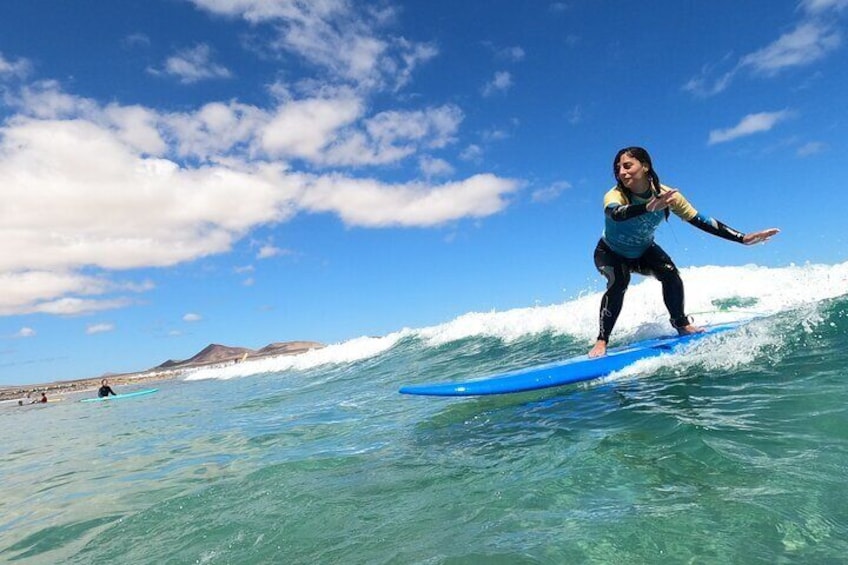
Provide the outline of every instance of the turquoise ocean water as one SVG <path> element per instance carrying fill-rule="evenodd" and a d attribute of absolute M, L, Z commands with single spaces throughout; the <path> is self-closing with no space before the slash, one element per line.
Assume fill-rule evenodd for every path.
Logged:
<path fill-rule="evenodd" d="M 160 393 L 116 402 L 86 404 L 73 397 L 45 406 L 0 405 L 3 438 L 0 466 L 0 561 L 27 563 L 554 563 L 846 563 L 848 540 L 848 263 L 829 266 L 756 267 L 701 267 L 684 270 L 688 304 L 699 322 L 710 323 L 763 315 L 737 331 L 702 340 L 685 353 L 645 361 L 598 382 L 497 397 L 452 399 L 399 396 L 399 385 L 478 376 L 586 352 L 592 340 L 599 296 L 590 292 L 559 305 L 464 315 L 434 327 L 402 330 L 387 336 L 355 339 L 296 357 L 252 362 L 194 373 L 186 378 L 158 383 Z M 615 337 L 619 344 L 668 332 L 657 282 L 648 279 L 631 287 Z"/>

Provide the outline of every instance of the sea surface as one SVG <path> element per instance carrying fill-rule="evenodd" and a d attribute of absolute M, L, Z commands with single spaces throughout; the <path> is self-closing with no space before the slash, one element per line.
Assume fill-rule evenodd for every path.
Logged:
<path fill-rule="evenodd" d="M 0 562 L 43 563 L 531 564 L 598 563 L 847 563 L 848 541 L 848 265 L 700 267 L 683 270 L 689 310 L 700 324 L 755 318 L 737 330 L 701 340 L 682 353 L 648 360 L 598 381 L 512 395 L 458 399 L 415 397 L 398 394 L 400 385 L 476 377 L 587 352 L 595 335 L 599 292 L 588 292 L 560 304 L 497 312 L 468 313 L 434 327 L 401 329 L 391 335 L 359 338 L 302 355 L 238 364 L 159 383 L 158 394 L 101 403 L 79 403 L 80 395 L 43 406 L 0 405 Z M 657 281 L 640 279 L 630 288 L 612 346 L 669 333 Z"/>

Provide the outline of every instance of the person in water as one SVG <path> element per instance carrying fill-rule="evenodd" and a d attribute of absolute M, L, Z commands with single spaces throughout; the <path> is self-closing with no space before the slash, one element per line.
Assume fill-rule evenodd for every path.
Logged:
<path fill-rule="evenodd" d="M 671 324 L 682 335 L 702 332 L 684 312 L 684 287 L 677 268 L 671 259 L 654 241 L 654 233 L 671 212 L 692 225 L 715 236 L 747 245 L 765 242 L 778 233 L 780 229 L 774 228 L 744 234 L 716 220 L 698 212 L 678 190 L 661 184 L 647 151 L 640 147 L 627 147 L 617 152 L 613 164 L 613 172 L 617 184 L 604 197 L 605 229 L 594 251 L 594 264 L 607 281 L 607 289 L 601 300 L 599 323 L 600 329 L 595 345 L 589 352 L 589 357 L 604 356 L 608 341 L 621 310 L 625 293 L 630 281 L 631 272 L 654 277 L 661 282 L 664 303 L 670 315 Z"/>
<path fill-rule="evenodd" d="M 101 379 L 101 386 L 98 391 L 98 397 L 102 398 L 111 395 L 117 395 L 111 388 L 108 384 L 107 379 Z"/>

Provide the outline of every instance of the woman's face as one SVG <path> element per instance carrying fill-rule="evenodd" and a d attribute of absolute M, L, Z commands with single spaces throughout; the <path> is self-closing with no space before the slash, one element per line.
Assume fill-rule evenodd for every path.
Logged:
<path fill-rule="evenodd" d="M 650 188 L 647 174 L 650 169 L 633 157 L 625 153 L 620 158 L 616 167 L 616 177 L 622 184 L 632 192 L 641 193 Z"/>

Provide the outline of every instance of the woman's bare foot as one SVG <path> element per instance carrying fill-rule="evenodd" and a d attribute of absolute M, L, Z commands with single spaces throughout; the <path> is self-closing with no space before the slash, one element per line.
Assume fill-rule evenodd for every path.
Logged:
<path fill-rule="evenodd" d="M 595 358 L 603 356 L 606 354 L 607 342 L 601 340 L 597 340 L 593 348 L 588 352 L 588 358 Z"/>
<path fill-rule="evenodd" d="M 677 328 L 679 335 L 686 335 L 693 334 L 702 333 L 706 330 L 698 326 L 692 325 L 694 324 L 689 324 L 689 325 Z"/>

